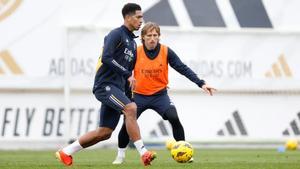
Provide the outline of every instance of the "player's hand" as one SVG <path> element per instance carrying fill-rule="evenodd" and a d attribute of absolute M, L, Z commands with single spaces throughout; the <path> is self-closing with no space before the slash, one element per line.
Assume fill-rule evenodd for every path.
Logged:
<path fill-rule="evenodd" d="M 214 88 L 207 85 L 203 85 L 202 88 L 205 92 L 212 96 L 214 94 L 212 93 L 218 91 Z"/>
<path fill-rule="evenodd" d="M 132 92 L 135 88 L 136 80 L 133 76 L 131 76 L 127 79 L 129 83 L 129 87 L 131 87 Z"/>

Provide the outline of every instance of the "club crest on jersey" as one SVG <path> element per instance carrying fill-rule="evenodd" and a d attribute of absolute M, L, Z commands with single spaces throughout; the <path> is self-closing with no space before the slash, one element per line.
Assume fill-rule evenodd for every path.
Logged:
<path fill-rule="evenodd" d="M 106 86 L 105 89 L 106 91 L 110 91 L 111 90 L 110 86 Z"/>

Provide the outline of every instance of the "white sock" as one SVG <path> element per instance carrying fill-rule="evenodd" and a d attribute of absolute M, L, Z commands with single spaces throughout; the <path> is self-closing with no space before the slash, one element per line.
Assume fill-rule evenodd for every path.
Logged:
<path fill-rule="evenodd" d="M 80 144 L 78 140 L 76 140 L 76 141 L 64 148 L 62 150 L 65 154 L 70 155 L 71 155 L 83 149 L 83 148 Z"/>
<path fill-rule="evenodd" d="M 126 148 L 118 148 L 118 152 L 117 156 L 122 158 L 126 158 L 125 157 Z"/>
<path fill-rule="evenodd" d="M 138 140 L 134 142 L 134 144 L 136 148 L 140 155 L 141 157 L 146 151 L 147 153 L 147 149 L 146 149 L 142 140 Z"/>

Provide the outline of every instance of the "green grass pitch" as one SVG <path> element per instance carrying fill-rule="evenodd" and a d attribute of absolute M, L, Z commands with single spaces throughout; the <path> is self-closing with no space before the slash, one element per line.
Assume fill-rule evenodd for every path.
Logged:
<path fill-rule="evenodd" d="M 279 153 L 275 150 L 228 150 L 204 149 L 206 150 L 196 149 L 194 156 L 195 161 L 192 163 L 181 164 L 174 161 L 171 157 L 169 151 L 165 150 L 157 150 L 158 157 L 153 163 L 153 165 L 147 168 L 152 169 L 232 169 L 300 169 L 300 151 L 288 151 L 283 153 Z M 122 165 L 116 166 L 111 164 L 116 154 L 116 150 L 106 149 L 98 149 L 96 150 L 85 150 L 78 153 L 74 156 L 74 162 L 73 166 L 67 168 L 74 169 L 141 169 L 145 168 L 141 164 L 136 150 L 128 150 L 127 153 L 126 163 Z M 54 151 L 0 151 L 0 169 L 61 169 L 66 168 L 55 159 L 54 155 Z"/>

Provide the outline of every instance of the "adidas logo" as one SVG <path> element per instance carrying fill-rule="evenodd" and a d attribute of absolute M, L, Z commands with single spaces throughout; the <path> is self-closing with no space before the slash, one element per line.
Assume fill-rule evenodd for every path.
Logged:
<path fill-rule="evenodd" d="M 297 123 L 297 119 L 293 119 L 290 123 L 288 128 L 285 129 L 282 133 L 283 136 L 288 136 L 293 135 L 298 136 L 300 135 L 300 131 L 298 126 Z M 300 122 L 299 119 L 300 121 L 300 111 L 297 115 L 298 117 L 298 122 Z"/>
<path fill-rule="evenodd" d="M 11 54 L 10 55 L 9 51 L 5 50 L 4 51 L 0 51 L 0 75 L 1 75 L 5 74 L 5 70 L 10 70 L 8 71 L 12 73 L 13 74 L 18 75 L 23 74 L 23 71 L 22 70 L 13 58 Z M 1 60 L 2 62 L 4 64 L 1 64 Z M 3 68 L 5 67 L 6 69 Z"/>
<path fill-rule="evenodd" d="M 169 123 L 169 125 L 165 125 L 167 124 L 163 121 L 165 120 L 161 120 L 157 123 L 158 125 L 158 129 L 155 129 L 151 130 L 149 134 L 150 134 L 150 137 L 156 137 L 165 136 L 169 136 L 171 135 L 170 128 L 171 127 Z"/>
<path fill-rule="evenodd" d="M 292 77 L 292 73 L 290 68 L 286 61 L 286 60 L 283 54 L 281 55 L 280 55 L 277 62 L 272 64 L 272 66 L 271 70 L 266 72 L 265 75 L 265 77 L 270 78 L 275 77 L 279 78 L 280 77 L 286 76 L 284 77 Z"/>
<path fill-rule="evenodd" d="M 239 115 L 238 111 L 236 111 L 232 113 L 233 119 L 230 119 L 225 122 L 225 129 L 220 129 L 217 133 L 218 136 L 223 136 L 227 135 L 226 133 L 231 136 L 239 136 L 237 135 L 247 136 L 248 134 L 242 120 L 240 115 Z"/>
<path fill-rule="evenodd" d="M 238 27 L 245 28 L 243 27 L 252 28 L 273 28 L 273 26 L 266 9 L 264 3 L 260 0 L 251 1 L 243 0 L 245 1 L 235 0 L 178 0 L 174 1 L 168 0 L 158 0 L 160 1 L 154 2 L 152 6 L 144 12 L 144 17 L 145 21 L 152 21 L 164 26 L 198 27 Z"/>

